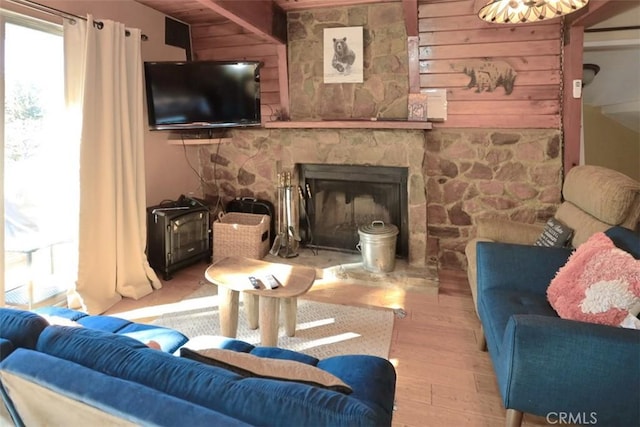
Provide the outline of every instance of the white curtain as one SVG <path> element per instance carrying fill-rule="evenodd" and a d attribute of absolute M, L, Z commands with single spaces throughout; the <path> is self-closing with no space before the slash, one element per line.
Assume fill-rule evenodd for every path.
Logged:
<path fill-rule="evenodd" d="M 95 27 L 93 17 L 89 15 L 87 21 L 66 22 L 64 26 L 67 102 L 80 124 L 75 134 L 80 138 L 79 261 L 76 288 L 69 296 L 69 306 L 79 307 L 91 314 L 102 313 L 124 297 L 137 299 L 150 293 L 162 285 L 148 263 L 144 252 L 146 243 L 146 200 L 145 196 L 143 106 L 141 43 L 141 32 L 137 29 L 125 29 L 123 24 L 105 20 L 101 29 Z"/>

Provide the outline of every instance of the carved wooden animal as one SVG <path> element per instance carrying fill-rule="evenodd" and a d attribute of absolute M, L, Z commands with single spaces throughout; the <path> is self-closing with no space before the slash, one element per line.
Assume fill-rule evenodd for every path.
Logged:
<path fill-rule="evenodd" d="M 503 86 L 507 95 L 512 93 L 517 74 L 510 64 L 503 61 L 479 61 L 469 61 L 459 64 L 452 64 L 452 68 L 462 72 L 469 76 L 470 80 L 467 86 L 469 88 L 476 87 L 476 92 L 488 91 L 493 92 L 499 86 Z"/>

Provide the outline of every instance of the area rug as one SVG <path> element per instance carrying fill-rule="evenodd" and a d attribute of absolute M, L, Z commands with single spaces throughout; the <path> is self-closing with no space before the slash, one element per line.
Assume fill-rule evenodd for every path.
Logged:
<path fill-rule="evenodd" d="M 394 312 L 390 309 L 357 307 L 316 302 L 298 298 L 298 304 L 296 333 L 294 337 L 288 337 L 284 331 L 283 318 L 281 313 L 278 344 L 279 347 L 298 351 L 319 358 L 348 354 L 365 354 L 388 358 L 394 319 Z M 205 335 L 220 335 L 217 287 L 209 284 L 203 286 L 186 298 L 180 305 L 182 308 L 180 312 L 166 313 L 154 321 L 153 324 L 173 328 L 192 338 Z M 259 345 L 259 330 L 250 330 L 241 302 L 237 338 L 255 345 Z M 188 307 L 198 307 L 193 310 Z"/>

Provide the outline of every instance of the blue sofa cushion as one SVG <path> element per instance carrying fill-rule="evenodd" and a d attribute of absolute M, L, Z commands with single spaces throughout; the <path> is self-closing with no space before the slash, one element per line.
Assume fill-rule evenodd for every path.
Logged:
<path fill-rule="evenodd" d="M 246 342 L 237 339 L 220 336 L 215 336 L 206 335 L 191 338 L 184 346 L 192 350 L 198 350 L 210 348 L 215 348 L 250 353 L 256 356 L 270 358 L 292 360 L 311 365 L 316 366 L 319 360 L 317 358 L 298 352 L 286 349 L 275 347 L 261 346 L 257 347 Z"/>
<path fill-rule="evenodd" d="M 193 349 L 218 348 L 246 352 L 262 357 L 292 360 L 316 366 L 334 375 L 350 385 L 353 390 L 351 396 L 363 401 L 373 407 L 377 407 L 391 419 L 395 392 L 396 373 L 393 367 L 387 360 L 372 356 L 364 355 L 342 355 L 320 360 L 312 356 L 282 348 L 261 346 L 256 347 L 240 340 L 218 336 L 206 336 L 193 338 L 186 346 Z"/>
<path fill-rule="evenodd" d="M 369 406 L 377 408 L 386 415 L 390 423 L 392 417 L 396 379 L 395 369 L 388 360 L 370 355 L 343 355 L 321 359 L 316 366 L 340 378 L 346 383 L 350 385 L 353 391 L 350 396 L 367 403 Z"/>
<path fill-rule="evenodd" d="M 483 320 L 483 327 L 485 335 L 487 339 L 487 345 L 494 346 L 493 350 L 499 353 L 499 347 L 502 342 L 504 332 L 511 316 L 516 315 L 528 314 L 558 317 L 555 311 L 548 302 L 544 294 L 521 291 L 513 291 L 505 289 L 490 289 L 484 292 L 481 302 L 481 304 L 478 308 L 480 315 Z"/>
<path fill-rule="evenodd" d="M 270 358 L 291 360 L 315 366 L 318 364 L 319 360 L 312 356 L 282 348 L 274 347 L 259 347 L 255 347 L 249 352 L 256 356 Z"/>
<path fill-rule="evenodd" d="M 0 332 L 0 337 L 8 342 L 4 342 L 0 347 L 0 360 L 6 357 L 16 348 L 23 348 L 34 349 L 40 334 L 48 325 L 47 321 L 37 314 L 27 311 L 8 308 L 0 308 L 0 325 L 2 325 Z"/>
<path fill-rule="evenodd" d="M 191 425 L 247 426 L 247 424 L 206 408 L 177 398 L 137 383 L 114 377 L 76 364 L 69 361 L 26 349 L 19 349 L 0 364 L 0 370 L 17 375 L 24 379 L 56 392 L 72 399 L 139 425 L 174 426 L 179 427 L 184 426 L 187 421 Z M 8 402 L 12 407 L 14 402 Z"/>
<path fill-rule="evenodd" d="M 640 235 L 622 227 L 613 227 L 604 232 L 614 243 L 617 247 L 631 254 L 636 259 L 640 259 Z"/>
<path fill-rule="evenodd" d="M 378 405 L 372 405 L 370 400 L 362 400 L 351 397 L 361 395 L 355 392 L 349 396 L 336 392 L 300 384 L 265 379 L 245 378 L 224 369 L 210 366 L 137 345 L 137 341 L 125 336 L 118 336 L 90 329 L 51 326 L 45 329 L 38 340 L 37 349 L 48 354 L 65 359 L 106 374 L 129 380 L 219 412 L 248 423 L 266 426 L 280 426 L 284 423 L 291 425 L 360 426 L 391 425 L 391 416 Z M 375 374 L 383 374 L 389 382 L 390 372 L 376 369 Z M 393 394 L 383 396 L 392 402 Z"/>
<path fill-rule="evenodd" d="M 76 322 L 86 328 L 125 335 L 138 340 L 146 344 L 150 341 L 154 341 L 158 343 L 162 351 L 170 353 L 174 353 L 183 345 L 188 341 L 187 337 L 178 331 L 164 327 L 146 324 L 136 323 L 129 320 L 112 316 L 98 315 L 89 315 L 83 312 L 61 307 L 44 307 L 36 310 L 37 313 L 48 316 L 60 317 Z"/>

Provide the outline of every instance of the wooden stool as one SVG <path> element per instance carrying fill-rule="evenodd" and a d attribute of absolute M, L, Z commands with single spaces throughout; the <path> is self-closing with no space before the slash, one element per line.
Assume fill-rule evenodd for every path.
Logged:
<path fill-rule="evenodd" d="M 315 269 L 308 267 L 294 266 L 240 257 L 228 257 L 220 260 L 209 267 L 205 273 L 205 279 L 218 286 L 218 295 L 220 299 L 220 320 L 221 334 L 228 337 L 235 338 L 237 334 L 239 298 L 239 293 L 243 291 L 243 299 L 250 328 L 255 329 L 260 327 L 261 345 L 266 346 L 277 346 L 280 302 L 282 299 L 285 315 L 285 330 L 288 336 L 294 336 L 296 327 L 297 303 L 297 297 L 307 292 L 311 287 L 315 279 Z M 275 289 L 265 289 L 262 283 L 260 289 L 254 289 L 248 280 L 249 276 L 254 276 L 259 280 L 269 274 L 274 276 L 281 285 Z"/>

